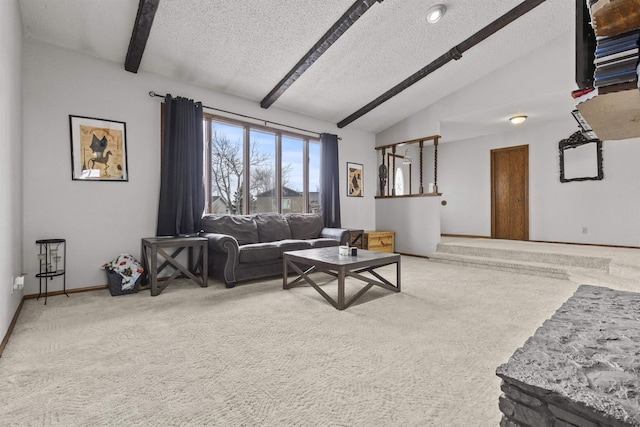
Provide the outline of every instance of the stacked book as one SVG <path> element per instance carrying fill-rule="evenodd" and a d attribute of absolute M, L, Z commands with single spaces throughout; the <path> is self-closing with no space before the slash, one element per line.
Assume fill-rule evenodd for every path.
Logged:
<path fill-rule="evenodd" d="M 608 86 L 616 84 L 638 81 L 638 72 L 640 37 L 640 29 L 637 29 L 618 35 L 610 37 L 598 37 L 596 43 L 597 43 L 594 62 L 596 66 L 594 76 L 594 86 L 599 87 Z"/>

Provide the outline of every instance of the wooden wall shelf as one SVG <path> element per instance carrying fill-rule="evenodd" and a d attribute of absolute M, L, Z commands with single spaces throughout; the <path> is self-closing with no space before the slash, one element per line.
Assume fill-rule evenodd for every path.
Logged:
<path fill-rule="evenodd" d="M 393 195 L 386 196 L 375 196 L 375 199 L 395 199 L 399 198 L 420 197 L 435 197 L 440 196 L 443 194 L 441 193 L 424 193 L 420 194 L 400 195 L 392 196 Z"/>

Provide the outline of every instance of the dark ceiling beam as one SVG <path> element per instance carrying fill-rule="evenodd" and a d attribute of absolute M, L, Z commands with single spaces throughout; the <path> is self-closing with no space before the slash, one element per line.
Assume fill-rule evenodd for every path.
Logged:
<path fill-rule="evenodd" d="M 260 103 L 262 108 L 269 108 L 298 78 L 356 22 L 376 2 L 380 3 L 384 0 L 356 0 L 354 4 L 332 26 L 298 62 L 285 76 L 269 93 Z"/>
<path fill-rule="evenodd" d="M 158 8 L 159 0 L 140 0 L 136 18 L 125 61 L 125 70 L 135 73 L 138 71 L 154 19 L 155 14 Z"/>
<path fill-rule="evenodd" d="M 452 60 L 458 60 L 462 58 L 462 54 L 517 19 L 530 11 L 544 2 L 546 0 L 526 0 L 514 8 L 474 34 L 439 57 L 423 68 L 344 119 L 337 124 L 337 128 L 342 128 L 356 120 L 411 86 L 438 69 Z"/>

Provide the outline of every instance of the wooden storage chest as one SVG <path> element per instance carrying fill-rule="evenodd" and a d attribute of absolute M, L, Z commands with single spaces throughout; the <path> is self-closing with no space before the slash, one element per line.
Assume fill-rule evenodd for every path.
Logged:
<path fill-rule="evenodd" d="M 365 231 L 364 235 L 363 248 L 367 250 L 385 252 L 394 253 L 394 231 Z"/>

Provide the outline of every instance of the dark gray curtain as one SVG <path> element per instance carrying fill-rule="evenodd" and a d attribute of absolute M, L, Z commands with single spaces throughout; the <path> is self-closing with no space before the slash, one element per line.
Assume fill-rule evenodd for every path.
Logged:
<path fill-rule="evenodd" d="M 204 210 L 205 200 L 203 177 L 203 120 L 202 103 L 180 97 L 174 98 L 166 94 L 161 163 L 161 180 L 157 230 L 156 236 L 165 236 L 191 235 L 200 231 L 200 221 Z"/>
<path fill-rule="evenodd" d="M 338 150 L 338 139 L 337 135 L 324 133 L 320 135 L 321 149 L 321 177 L 320 200 L 320 211 L 323 218 L 325 227 L 341 227 L 340 208 L 339 175 Z"/>

